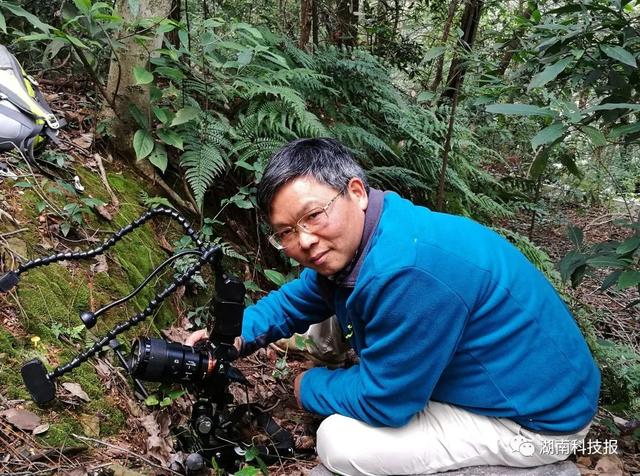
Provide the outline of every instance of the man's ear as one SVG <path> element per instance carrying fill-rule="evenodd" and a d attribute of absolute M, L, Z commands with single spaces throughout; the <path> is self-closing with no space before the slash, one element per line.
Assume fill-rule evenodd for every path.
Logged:
<path fill-rule="evenodd" d="M 350 196 L 352 200 L 356 201 L 356 202 L 361 210 L 366 210 L 368 205 L 368 195 L 366 191 L 366 187 L 361 179 L 357 177 L 353 177 L 349 182 L 347 186 L 347 192 Z"/>

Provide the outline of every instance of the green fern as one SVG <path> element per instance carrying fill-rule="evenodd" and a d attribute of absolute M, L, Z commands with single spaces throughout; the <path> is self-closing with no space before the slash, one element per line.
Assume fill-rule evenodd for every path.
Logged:
<path fill-rule="evenodd" d="M 203 114 L 198 121 L 184 136 L 185 148 L 179 164 L 185 169 L 185 176 L 192 190 L 197 206 L 201 210 L 206 191 L 212 185 L 213 181 L 225 171 L 228 166 L 228 157 L 225 149 L 231 148 L 231 144 L 225 136 L 229 131 L 229 125 L 209 114 Z"/>
<path fill-rule="evenodd" d="M 420 175 L 411 170 L 396 166 L 388 167 L 381 167 L 373 167 L 367 171 L 367 177 L 371 185 L 378 188 L 383 189 L 393 190 L 401 193 L 408 190 L 414 190 L 425 198 L 433 191 L 421 179 Z"/>

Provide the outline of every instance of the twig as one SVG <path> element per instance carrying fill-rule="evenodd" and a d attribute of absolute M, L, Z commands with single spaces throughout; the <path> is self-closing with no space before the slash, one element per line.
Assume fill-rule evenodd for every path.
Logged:
<path fill-rule="evenodd" d="M 198 213 L 190 203 L 186 202 L 162 179 L 160 175 L 156 173 L 152 166 L 149 162 L 141 161 L 137 161 L 135 164 L 135 168 L 139 171 L 146 177 L 162 188 L 165 193 L 180 207 L 198 216 Z"/>
<path fill-rule="evenodd" d="M 122 447 L 97 439 L 89 437 L 79 435 L 72 433 L 71 436 L 81 441 L 91 442 L 103 445 L 113 449 L 119 450 L 139 459 L 152 466 L 163 470 L 179 476 L 182 474 L 169 468 L 164 467 L 155 463 L 148 459 L 132 451 Z"/>
<path fill-rule="evenodd" d="M 20 225 L 20 223 L 11 215 L 7 212 L 1 208 L 0 209 L 0 217 L 6 217 L 12 222 L 16 225 Z"/>
<path fill-rule="evenodd" d="M 5 238 L 9 236 L 17 234 L 28 230 L 28 228 L 23 228 L 21 229 L 20 229 L 5 233 L 1 234 L 0 233 L 0 238 Z"/>
<path fill-rule="evenodd" d="M 98 167 L 100 174 L 101 179 L 103 183 L 111 198 L 112 203 L 115 208 L 119 208 L 119 201 L 117 197 L 112 190 L 109 184 L 104 167 L 100 154 L 94 154 Z"/>
<path fill-rule="evenodd" d="M 112 110 L 117 118 L 120 119 L 118 112 L 117 107 L 113 99 L 109 97 L 96 72 L 91 65 L 89 61 L 82 50 L 77 46 L 72 44 L 72 48 L 74 52 L 78 58 L 90 75 L 94 81 L 100 93 Z"/>
<path fill-rule="evenodd" d="M 600 226 L 611 222 L 618 218 L 624 218 L 624 214 L 616 213 L 609 213 L 602 216 L 597 217 L 590 222 L 584 226 L 583 230 L 587 230 L 593 226 Z M 606 219 L 606 220 L 599 222 L 600 219 Z"/>
<path fill-rule="evenodd" d="M 33 177 L 35 184 L 34 190 L 39 197 L 59 215 L 63 215 L 62 211 L 46 198 L 43 190 L 33 170 L 29 161 L 23 152 L 14 144 L 15 149 L 21 156 L 25 163 L 29 169 L 31 177 Z"/>
<path fill-rule="evenodd" d="M 9 243 L 3 238 L 5 237 L 0 237 L 0 240 L 3 244 L 6 249 L 13 255 L 17 256 L 20 260 L 25 261 L 26 257 L 22 255 L 12 248 L 11 247 Z"/>

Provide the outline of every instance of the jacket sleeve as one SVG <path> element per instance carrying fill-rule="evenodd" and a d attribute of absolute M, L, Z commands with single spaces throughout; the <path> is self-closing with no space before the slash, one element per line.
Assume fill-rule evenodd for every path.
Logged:
<path fill-rule="evenodd" d="M 320 322 L 331 316 L 333 312 L 321 294 L 318 285 L 316 272 L 306 268 L 298 278 L 282 286 L 279 290 L 271 292 L 252 306 L 246 309 L 243 318 L 242 332 L 243 344 L 241 355 L 248 355 L 259 348 L 284 337 L 288 337 L 296 333 L 304 333 L 311 324 Z"/>
<path fill-rule="evenodd" d="M 435 386 L 455 351 L 465 326 L 469 312 L 464 302 L 453 290 L 426 271 L 412 266 L 377 276 L 363 286 L 360 295 L 356 296 L 352 312 L 358 313 L 365 322 L 364 333 L 364 347 L 360 353 L 360 363 L 348 369 L 329 370 L 324 368 L 314 368 L 306 372 L 301 382 L 301 403 L 307 410 L 324 415 L 337 413 L 357 419 L 374 426 L 398 427 L 407 423 L 413 415 L 425 408 Z"/>

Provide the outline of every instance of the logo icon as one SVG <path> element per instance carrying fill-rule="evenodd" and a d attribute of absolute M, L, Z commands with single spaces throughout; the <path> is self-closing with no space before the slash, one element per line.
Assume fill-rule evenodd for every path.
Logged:
<path fill-rule="evenodd" d="M 529 441 L 523 436 L 517 434 L 510 442 L 510 447 L 513 452 L 517 452 L 521 454 L 526 457 L 532 456 L 535 452 L 535 447 L 533 443 Z"/>

